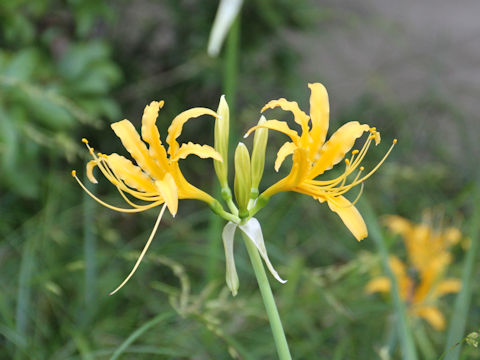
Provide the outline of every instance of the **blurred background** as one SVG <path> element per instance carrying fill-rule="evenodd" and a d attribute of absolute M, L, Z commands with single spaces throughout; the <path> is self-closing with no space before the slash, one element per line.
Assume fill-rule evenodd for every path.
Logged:
<path fill-rule="evenodd" d="M 308 112 L 308 82 L 322 82 L 329 90 L 331 110 L 330 133 L 352 119 L 378 127 L 384 141 L 369 152 L 365 164 L 372 166 L 382 157 L 394 137 L 400 140 L 383 167 L 366 184 L 363 197 L 375 215 L 396 214 L 419 223 L 427 208 L 444 218 L 443 224 L 459 228 L 465 241 L 453 248 L 449 276 L 470 280 L 462 299 L 453 294 L 445 296 L 438 305 L 447 320 L 447 328 L 440 332 L 419 319 L 411 319 L 413 335 L 420 359 L 438 359 L 445 348 L 480 327 L 478 268 L 475 257 L 479 204 L 473 200 L 478 187 L 480 64 L 480 2 L 464 0 L 344 1 L 270 0 L 246 1 L 218 57 L 207 56 L 207 45 L 218 1 L 180 1 L 12 0 L 0 2 L 0 359 L 272 359 L 274 352 L 270 330 L 245 248 L 237 238 L 235 254 L 240 280 L 239 294 L 233 298 L 224 284 L 225 262 L 220 233 L 224 223 L 200 202 L 181 200 L 177 217 L 165 216 L 150 250 L 135 277 L 115 297 L 106 296 L 127 276 L 155 221 L 156 211 L 122 215 L 98 205 L 84 193 L 69 174 L 73 168 L 83 178 L 88 154 L 80 139 L 86 137 L 99 152 L 127 154 L 108 125 L 127 117 L 139 129 L 144 106 L 154 100 L 166 100 L 157 123 L 163 140 L 169 124 L 178 112 L 198 106 L 216 109 L 220 95 L 225 93 L 231 109 L 231 143 L 236 144 L 260 116 L 259 110 L 269 100 L 281 97 L 296 101 Z M 378 242 L 369 238 L 358 244 L 336 215 L 307 196 L 290 193 L 277 195 L 258 216 L 263 228 L 270 257 L 287 284 L 272 283 L 294 359 L 402 359 L 401 337 L 395 330 L 396 315 L 389 295 L 367 294 L 364 287 L 380 267 Z M 191 157 L 181 164 L 188 180 L 208 192 L 219 194 L 211 162 Z M 180 139 L 213 145 L 213 123 L 209 118 L 188 122 Z M 269 139 L 263 189 L 288 172 L 287 162 L 279 175 L 272 171 L 276 152 L 286 139 L 275 133 Z M 382 245 L 401 258 L 406 253 L 400 238 L 392 235 L 370 215 L 366 225 L 379 228 Z M 118 195 L 108 182 L 88 187 L 109 203 L 121 204 Z M 480 358 L 474 347 L 464 347 L 454 358 Z M 448 325 L 459 316 L 466 323 L 455 333 Z"/>

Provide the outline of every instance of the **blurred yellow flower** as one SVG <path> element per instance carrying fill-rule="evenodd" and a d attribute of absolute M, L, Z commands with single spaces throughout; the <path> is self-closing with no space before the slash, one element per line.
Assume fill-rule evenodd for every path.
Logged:
<path fill-rule="evenodd" d="M 393 233 L 401 235 L 404 241 L 409 259 L 412 266 L 422 272 L 434 262 L 441 262 L 447 264 L 451 262 L 451 256 L 448 249 L 459 242 L 461 238 L 461 233 L 457 228 L 449 227 L 444 230 L 435 229 L 427 224 L 427 221 L 420 224 L 414 224 L 404 218 L 394 215 L 384 216 L 384 223 Z"/>
<path fill-rule="evenodd" d="M 99 199 L 88 190 L 78 178 L 74 170 L 72 174 L 79 184 L 90 196 L 103 205 L 111 209 L 122 212 L 140 212 L 164 204 L 158 218 L 151 235 L 131 273 L 125 280 L 112 294 L 125 284 L 136 269 L 152 240 L 166 206 L 174 217 L 177 212 L 179 199 L 197 199 L 212 205 L 216 200 L 208 194 L 189 183 L 184 177 L 179 168 L 178 161 L 185 158 L 190 154 L 194 154 L 202 158 L 211 158 L 222 162 L 222 156 L 210 146 L 190 143 L 179 145 L 177 139 L 181 133 L 184 124 L 190 119 L 204 115 L 219 116 L 213 111 L 206 108 L 193 108 L 183 112 L 174 118 L 169 128 L 166 142 L 169 146 L 168 152 L 162 144 L 156 122 L 159 111 L 163 106 L 164 102 L 153 101 L 146 107 L 142 118 L 141 138 L 130 121 L 124 120 L 111 124 L 112 129 L 135 161 L 136 165 L 126 158 L 115 153 L 108 155 L 97 153 L 90 147 L 86 139 L 82 139 L 88 148 L 93 158 L 86 166 L 87 176 L 92 183 L 98 183 L 93 174 L 93 169 L 97 166 L 107 179 L 115 186 L 130 208 L 122 208 L 111 205 Z M 134 203 L 126 194 L 146 203 L 142 204 Z"/>
<path fill-rule="evenodd" d="M 287 156 L 292 155 L 293 164 L 289 174 L 266 190 L 262 195 L 266 199 L 279 192 L 293 191 L 309 195 L 321 202 L 327 202 L 331 210 L 338 214 L 346 226 L 359 241 L 369 235 L 362 217 L 352 202 L 346 199 L 343 195 L 357 185 L 361 184 L 375 172 L 383 162 L 393 148 L 393 144 L 379 163 L 366 174 L 362 174 L 364 168 L 360 165 L 373 140 L 377 145 L 380 141 L 380 133 L 374 128 L 356 121 L 348 122 L 342 126 L 325 142 L 329 124 L 329 103 L 327 91 L 321 83 L 308 84 L 311 91 L 310 102 L 310 116 L 303 112 L 295 102 L 284 99 L 273 100 L 266 104 L 262 110 L 279 107 L 292 113 L 295 121 L 302 129 L 301 135 L 289 127 L 285 121 L 269 120 L 250 129 L 245 136 L 260 128 L 272 129 L 284 133 L 292 140 L 286 143 L 279 149 L 275 163 L 275 168 L 277 172 Z M 345 159 L 346 166 L 342 175 L 330 180 L 314 180 L 319 176 L 343 160 L 347 152 L 349 152 L 358 138 L 366 132 L 370 133 L 361 150 L 353 150 L 349 159 Z M 355 173 L 353 180 L 347 181 L 350 176 Z"/>
<path fill-rule="evenodd" d="M 445 278 L 445 273 L 451 261 L 450 246 L 458 242 L 461 237 L 459 230 L 454 228 L 449 228 L 444 231 L 437 231 L 425 224 L 413 224 L 409 221 L 398 216 L 388 216 L 385 221 L 387 225 L 393 232 L 401 234 L 407 248 L 408 266 L 395 256 L 390 256 L 389 263 L 398 284 L 400 298 L 404 300 L 408 307 L 408 311 L 411 316 L 423 318 L 437 330 L 443 330 L 445 326 L 445 318 L 436 305 L 438 298 L 446 294 L 460 292 L 461 282 L 458 278 Z M 385 293 L 390 291 L 391 287 L 390 279 L 384 275 L 373 279 L 367 284 L 365 289 L 367 293 L 381 292 Z"/>

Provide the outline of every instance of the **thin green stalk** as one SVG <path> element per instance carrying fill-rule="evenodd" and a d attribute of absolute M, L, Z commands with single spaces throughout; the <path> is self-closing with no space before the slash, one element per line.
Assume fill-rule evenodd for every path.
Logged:
<path fill-rule="evenodd" d="M 469 310 L 472 291 L 472 278 L 475 266 L 475 260 L 480 244 L 479 234 L 480 228 L 480 191 L 477 190 L 474 196 L 474 213 L 471 222 L 470 237 L 471 241 L 471 245 L 467 253 L 463 269 L 462 280 L 462 287 L 460 292 L 456 298 L 450 326 L 448 332 L 444 351 L 445 353 L 445 360 L 458 360 L 461 349 L 461 345 L 455 346 L 464 336 L 467 318 L 469 314 Z"/>
<path fill-rule="evenodd" d="M 409 328 L 406 316 L 405 305 L 399 294 L 397 280 L 393 273 L 389 263 L 388 251 L 376 217 L 367 201 L 363 198 L 359 203 L 361 207 L 361 211 L 365 218 L 370 232 L 369 238 L 372 238 L 375 243 L 385 272 L 389 278 L 392 285 L 391 289 L 399 337 L 401 346 L 402 358 L 405 360 L 416 360 L 418 359 L 412 334 L 411 329 Z"/>
<path fill-rule="evenodd" d="M 16 321 L 16 334 L 23 339 L 29 339 L 27 332 L 28 332 L 29 318 L 33 312 L 31 309 L 32 305 L 32 289 L 31 284 L 35 271 L 35 252 L 34 248 L 37 238 L 29 235 L 23 246 L 22 257 L 19 272 L 19 282 L 17 294 Z M 23 358 L 23 352 L 24 348 L 17 348 L 15 354 L 15 359 Z M 28 346 L 28 340 L 24 342 Z"/>
<path fill-rule="evenodd" d="M 225 56 L 224 61 L 223 86 L 223 90 L 229 105 L 230 114 L 235 114 L 235 108 L 236 102 L 235 102 L 237 86 L 238 64 L 238 59 L 240 40 L 240 18 L 238 14 L 231 27 L 226 42 Z M 230 132 L 236 135 L 236 129 L 235 124 L 231 122 L 230 125 Z"/>
<path fill-rule="evenodd" d="M 168 320 L 175 315 L 173 312 L 165 312 L 167 313 L 162 313 L 153 318 L 145 323 L 131 334 L 115 351 L 110 358 L 110 360 L 115 360 L 119 358 L 121 354 L 125 352 L 132 343 L 153 327 L 160 323 Z"/>
<path fill-rule="evenodd" d="M 84 257 L 85 264 L 84 285 L 85 287 L 84 292 L 84 296 L 86 315 L 84 320 L 87 324 L 91 320 L 96 308 L 96 260 L 95 256 L 96 252 L 97 240 L 92 228 L 94 225 L 94 217 L 95 207 L 89 196 L 85 192 L 83 200 L 83 223 Z M 83 183 L 89 184 L 88 180 Z"/>
<path fill-rule="evenodd" d="M 259 254 L 255 246 L 252 242 L 246 235 L 242 233 L 244 240 L 256 277 L 262 297 L 270 323 L 278 355 L 280 360 L 290 360 L 292 359 L 281 321 L 275 302 L 271 288 Z"/>
<path fill-rule="evenodd" d="M 419 324 L 417 324 L 414 331 L 415 335 L 419 349 L 419 350 L 423 355 L 423 359 L 428 360 L 436 359 L 436 352 L 434 347 L 427 334 L 423 325 Z"/>

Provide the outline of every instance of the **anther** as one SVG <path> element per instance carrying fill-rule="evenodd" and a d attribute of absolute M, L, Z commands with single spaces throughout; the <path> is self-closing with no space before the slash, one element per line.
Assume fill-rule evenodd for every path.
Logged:
<path fill-rule="evenodd" d="M 359 150 L 356 149 L 352 151 L 352 155 L 355 155 L 359 153 Z"/>
<path fill-rule="evenodd" d="M 373 127 L 368 130 L 372 133 L 374 133 L 376 131 L 376 127 Z"/>
<path fill-rule="evenodd" d="M 364 171 L 364 167 L 362 165 L 360 168 L 360 171 Z"/>
<path fill-rule="evenodd" d="M 72 170 L 71 175 L 72 173 L 72 177 L 76 177 L 76 170 Z"/>
<path fill-rule="evenodd" d="M 396 144 L 397 143 L 397 139 L 394 139 L 393 142 L 393 144 Z"/>
<path fill-rule="evenodd" d="M 82 138 L 81 141 L 86 144 L 88 144 L 88 140 L 86 138 Z"/>
<path fill-rule="evenodd" d="M 350 160 L 349 159 L 345 159 L 346 166 L 347 165 L 351 164 L 350 163 Z"/>

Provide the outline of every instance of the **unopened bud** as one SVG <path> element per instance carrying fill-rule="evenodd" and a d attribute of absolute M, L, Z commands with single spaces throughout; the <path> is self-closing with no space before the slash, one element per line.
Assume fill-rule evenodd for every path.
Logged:
<path fill-rule="evenodd" d="M 234 191 L 236 200 L 239 207 L 239 216 L 244 217 L 248 216 L 248 211 L 247 209 L 250 196 L 251 183 L 251 179 L 250 158 L 248 150 L 244 144 L 240 142 L 237 147 L 235 153 L 234 160 L 235 158 L 235 168 Z"/>
<path fill-rule="evenodd" d="M 265 160 L 265 154 L 268 138 L 268 129 L 264 128 L 258 128 L 255 133 L 253 145 L 253 149 L 251 162 L 252 182 L 252 194 L 258 194 L 258 188 L 263 175 Z M 266 122 L 266 118 L 262 115 L 257 125 L 261 125 Z"/>
<path fill-rule="evenodd" d="M 214 160 L 214 168 L 222 188 L 228 188 L 228 157 L 229 135 L 229 108 L 224 95 L 222 95 L 219 104 L 217 112 L 219 116 L 215 121 L 214 136 L 214 148 L 222 157 L 222 162 Z"/>

